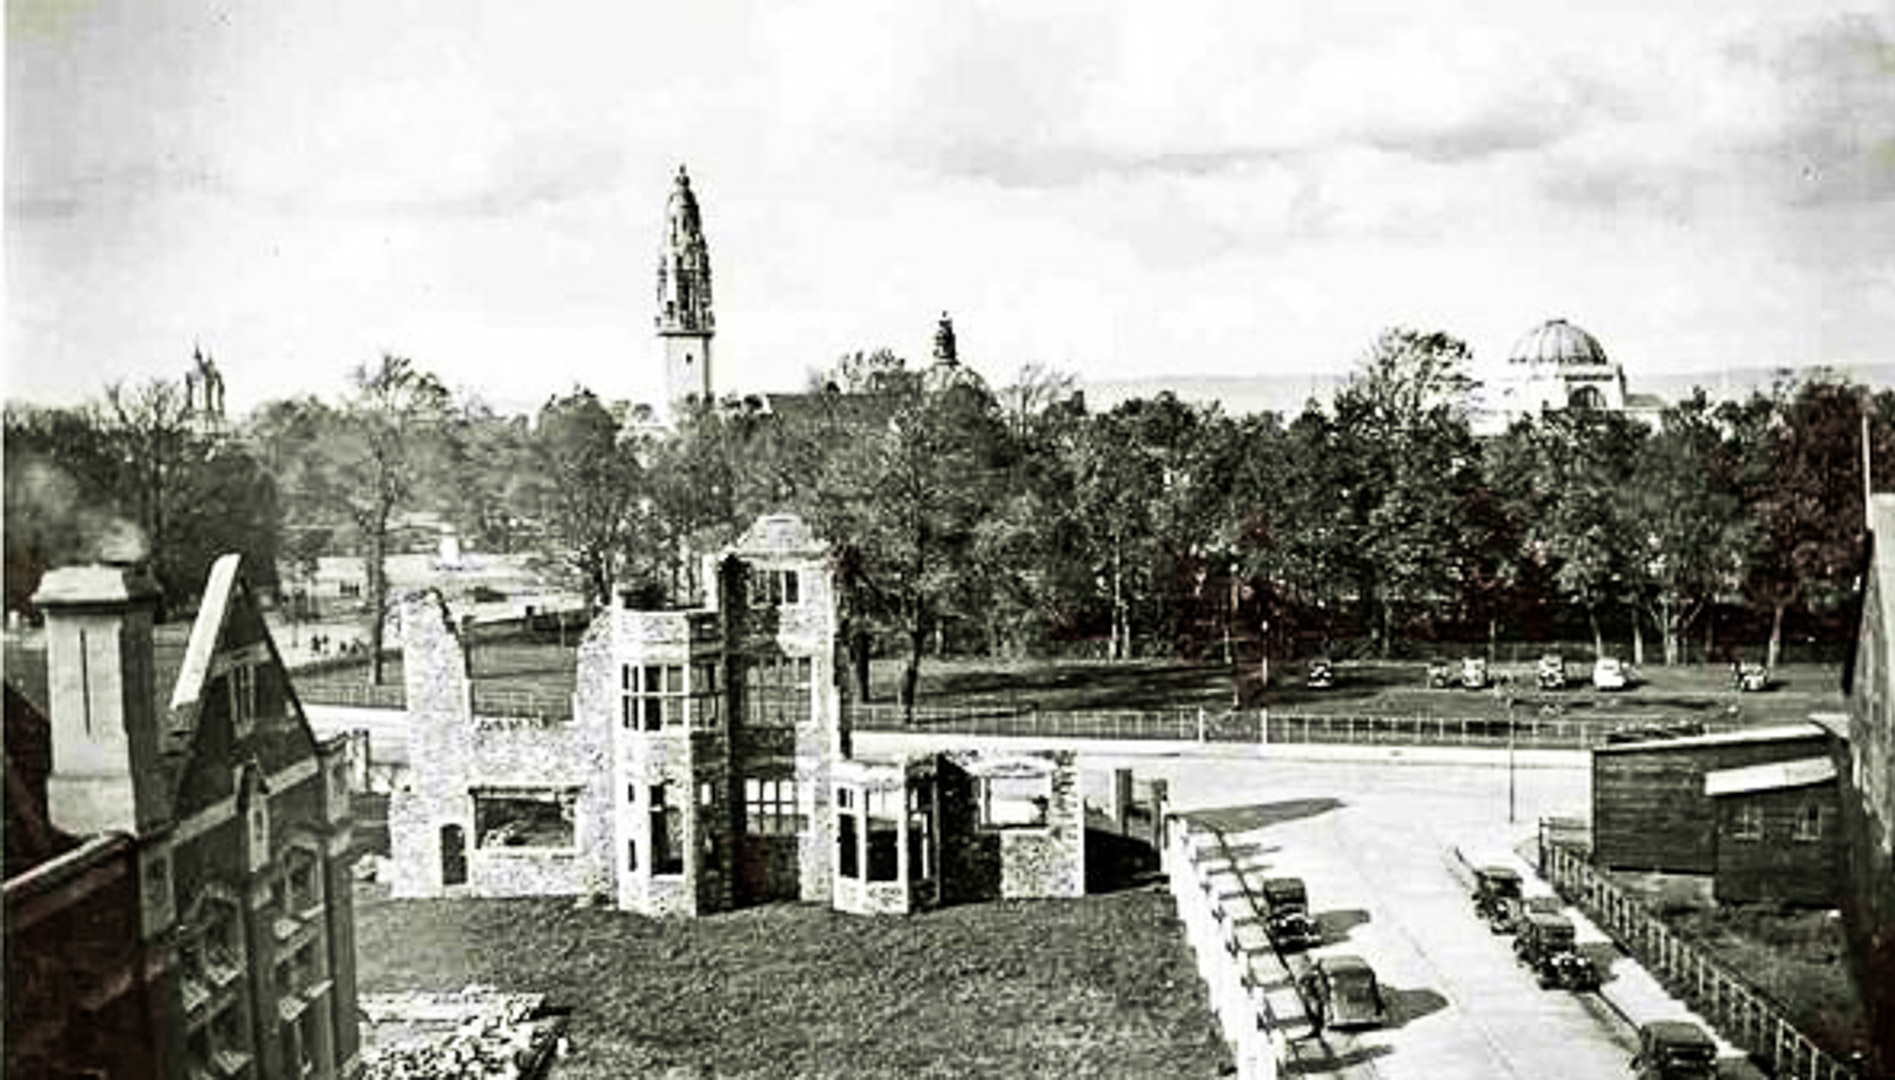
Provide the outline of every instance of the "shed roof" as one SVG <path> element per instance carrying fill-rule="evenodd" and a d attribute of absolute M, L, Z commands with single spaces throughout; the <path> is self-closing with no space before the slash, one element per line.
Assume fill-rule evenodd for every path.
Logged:
<path fill-rule="evenodd" d="M 1694 748 L 1709 746 L 1794 740 L 1824 736 L 1829 733 L 1821 726 L 1813 723 L 1802 723 L 1768 726 L 1694 736 L 1655 739 L 1638 742 L 1602 745 L 1594 748 L 1594 754 L 1604 754 Z"/>
<path fill-rule="evenodd" d="M 1838 775 L 1833 760 L 1826 755 L 1710 772 L 1705 775 L 1705 794 L 1716 796 L 1798 787 L 1832 780 Z"/>

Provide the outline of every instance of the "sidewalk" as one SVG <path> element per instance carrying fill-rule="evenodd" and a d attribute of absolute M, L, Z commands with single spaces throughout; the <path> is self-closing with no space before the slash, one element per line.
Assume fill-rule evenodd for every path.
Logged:
<path fill-rule="evenodd" d="M 1694 1023 L 1718 1042 L 1720 1080 L 1768 1080 L 1768 1075 L 1754 1066 L 1743 1050 L 1727 1042 L 1706 1020 L 1668 992 L 1637 960 L 1622 950 L 1578 908 L 1567 904 L 1561 912 L 1574 923 L 1576 944 L 1597 958 L 1605 949 L 1609 958 L 1600 963 L 1604 980 L 1597 994 L 1632 1028 L 1657 1020 L 1682 1020 Z M 1520 872 L 1529 894 L 1550 894 L 1551 888 L 1539 877 L 1538 868 L 1518 853 L 1505 836 L 1495 836 L 1477 844 L 1457 845 L 1450 852 L 1450 866 L 1465 883 L 1471 879 L 1471 863 L 1508 865 Z"/>

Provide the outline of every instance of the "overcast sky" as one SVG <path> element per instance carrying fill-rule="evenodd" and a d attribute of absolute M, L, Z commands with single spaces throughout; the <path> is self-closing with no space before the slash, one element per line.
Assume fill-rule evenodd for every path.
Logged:
<path fill-rule="evenodd" d="M 1639 373 L 1895 359 L 1895 21 L 1885 0 L 1674 0 L 1145 3 L 562 3 L 8 0 L 6 61 L 7 397 L 66 403 L 96 393 L 108 379 L 181 375 L 196 341 L 216 355 L 236 410 L 291 393 L 338 394 L 350 367 L 393 351 L 504 404 L 531 405 L 581 382 L 608 398 L 653 399 L 661 388 L 651 314 L 662 209 L 675 166 L 688 164 L 701 200 L 714 271 L 718 392 L 795 388 L 844 351 L 885 346 L 924 359 L 938 311 L 952 311 L 964 357 L 995 379 L 1032 360 L 1088 378 L 1345 372 L 1381 326 L 1401 323 L 1460 335 L 1489 363 L 1539 320 L 1562 315 L 1594 332 L 1637 384 Z"/>

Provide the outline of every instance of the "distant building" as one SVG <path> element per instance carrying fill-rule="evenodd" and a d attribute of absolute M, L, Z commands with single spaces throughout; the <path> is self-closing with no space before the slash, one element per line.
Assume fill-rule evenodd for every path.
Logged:
<path fill-rule="evenodd" d="M 1595 411 L 1625 413 L 1655 421 L 1663 403 L 1653 396 L 1629 393 L 1622 365 L 1610 359 L 1598 340 L 1585 330 L 1558 317 L 1538 325 L 1521 337 L 1510 349 L 1504 369 L 1483 388 L 1482 399 L 1471 420 L 1478 434 L 1499 434 L 1520 419 L 1562 411 Z"/>
<path fill-rule="evenodd" d="M 152 629 L 157 590 L 142 569 L 101 565 L 62 568 L 46 575 L 34 600 L 45 616 L 48 710 L 7 687 L 6 1075 L 148 1078 L 353 1076 L 358 1070 L 348 763 L 343 742 L 316 743 L 234 554 L 216 562 L 175 680 L 157 678 Z"/>
<path fill-rule="evenodd" d="M 691 400 L 711 401 L 711 347 L 715 326 L 712 304 L 711 271 L 699 205 L 684 167 L 680 165 L 666 208 L 666 219 L 657 275 L 657 309 L 655 321 L 663 348 L 666 400 L 673 417 Z"/>
<path fill-rule="evenodd" d="M 215 436 L 223 434 L 227 428 L 224 381 L 212 357 L 200 348 L 194 348 L 192 367 L 187 370 L 184 381 L 186 422 L 198 435 Z"/>
<path fill-rule="evenodd" d="M 836 604 L 828 552 L 799 518 L 782 515 L 760 518 L 728 552 L 706 559 L 707 604 L 659 612 L 618 605 L 600 615 L 582 642 L 571 716 L 529 718 L 487 714 L 470 688 L 463 649 L 432 595 L 412 596 L 404 608 L 410 768 L 390 801 L 392 880 L 396 896 L 601 895 L 623 909 L 653 915 L 695 915 L 777 900 L 817 902 L 856 912 L 903 912 L 954 901 L 1004 897 L 1075 896 L 1084 892 L 1084 816 L 1075 758 L 1070 752 L 920 754 L 878 760 L 855 756 L 837 673 Z"/>
<path fill-rule="evenodd" d="M 1761 841 L 1781 848 L 1770 853 L 1783 859 L 1773 872 L 1818 876 L 1832 883 L 1839 834 L 1835 819 L 1834 772 L 1816 778 L 1804 763 L 1831 755 L 1833 736 L 1813 723 L 1597 747 L 1592 753 L 1592 821 L 1595 865 L 1616 869 L 1716 874 L 1722 865 L 1733 874 L 1756 874 L 1766 866 L 1744 857 L 1750 844 Z M 1789 884 L 1753 881 L 1728 886 L 1750 894 L 1793 891 Z M 1815 836 L 1804 841 L 1797 832 L 1809 823 L 1808 807 L 1816 807 Z"/>

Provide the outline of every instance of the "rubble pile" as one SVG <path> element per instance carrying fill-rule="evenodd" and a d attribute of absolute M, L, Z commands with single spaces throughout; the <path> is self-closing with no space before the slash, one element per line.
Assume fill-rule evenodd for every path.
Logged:
<path fill-rule="evenodd" d="M 543 995 L 501 993 L 492 988 L 474 985 L 454 994 L 425 993 L 365 995 L 361 1003 L 365 1034 L 364 1063 L 367 1080 L 440 1080 L 445 1077 L 472 1080 L 541 1080 L 565 1047 L 564 1018 L 547 1012 Z"/>

